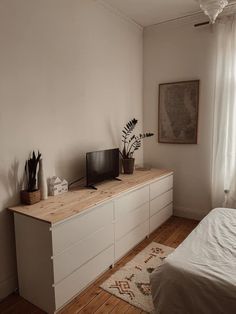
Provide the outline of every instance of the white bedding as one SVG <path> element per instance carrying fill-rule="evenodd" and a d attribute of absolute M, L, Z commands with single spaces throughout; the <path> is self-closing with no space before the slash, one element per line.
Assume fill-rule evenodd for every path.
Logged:
<path fill-rule="evenodd" d="M 217 208 L 211 211 L 200 223 L 196 228 L 176 250 L 166 258 L 166 262 L 151 275 L 151 288 L 155 309 L 155 313 L 166 314 L 232 314 L 236 313 L 236 209 Z"/>

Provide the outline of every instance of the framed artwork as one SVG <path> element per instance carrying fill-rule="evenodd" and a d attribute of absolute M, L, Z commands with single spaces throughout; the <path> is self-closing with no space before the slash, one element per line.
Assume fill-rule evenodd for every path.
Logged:
<path fill-rule="evenodd" d="M 200 80 L 194 80 L 192 81 L 187 81 L 171 83 L 160 84 L 159 87 L 158 121 L 158 142 L 161 143 L 184 144 L 197 144 L 198 122 L 199 91 Z"/>

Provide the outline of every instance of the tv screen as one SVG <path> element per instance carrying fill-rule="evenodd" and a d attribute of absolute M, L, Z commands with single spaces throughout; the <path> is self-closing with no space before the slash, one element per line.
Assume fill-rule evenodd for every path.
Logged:
<path fill-rule="evenodd" d="M 116 149 L 112 149 L 100 151 L 90 152 L 86 154 L 86 166 L 87 182 L 87 186 L 92 186 L 95 184 L 104 180 L 115 178 L 119 176 L 119 148 L 114 148 Z"/>

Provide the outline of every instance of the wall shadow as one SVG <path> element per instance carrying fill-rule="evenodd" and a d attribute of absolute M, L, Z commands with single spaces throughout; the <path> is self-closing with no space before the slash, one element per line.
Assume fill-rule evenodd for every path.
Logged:
<path fill-rule="evenodd" d="M 14 222 L 13 215 L 7 209 L 8 207 L 13 206 L 19 204 L 20 198 L 19 194 L 22 184 L 22 180 L 19 176 L 19 162 L 16 158 L 12 163 L 9 169 L 0 169 L 0 187 L 1 185 L 3 199 L 1 200 L 0 207 L 0 227 L 2 246 L 1 250 L 3 255 L 1 259 L 1 268 L 4 269 L 5 281 L 9 280 L 10 281 L 16 277 L 16 256 L 15 243 Z M 0 296 L 0 300 L 1 299 L 7 295 L 4 295 Z M 12 287 L 13 290 L 17 287 Z"/>

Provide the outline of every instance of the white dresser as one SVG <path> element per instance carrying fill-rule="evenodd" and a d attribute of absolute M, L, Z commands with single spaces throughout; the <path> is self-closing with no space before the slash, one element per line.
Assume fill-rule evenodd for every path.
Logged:
<path fill-rule="evenodd" d="M 149 171 L 137 171 L 132 175 L 120 175 L 122 182 L 114 181 L 106 182 L 99 185 L 97 192 L 85 189 L 77 190 L 55 197 L 51 197 L 47 200 L 31 206 L 19 206 L 9 209 L 14 212 L 16 243 L 18 278 L 20 295 L 48 313 L 54 313 L 74 297 L 106 270 L 163 223 L 172 215 L 173 207 L 172 203 L 173 197 L 173 172 L 165 170 L 153 169 Z"/>

